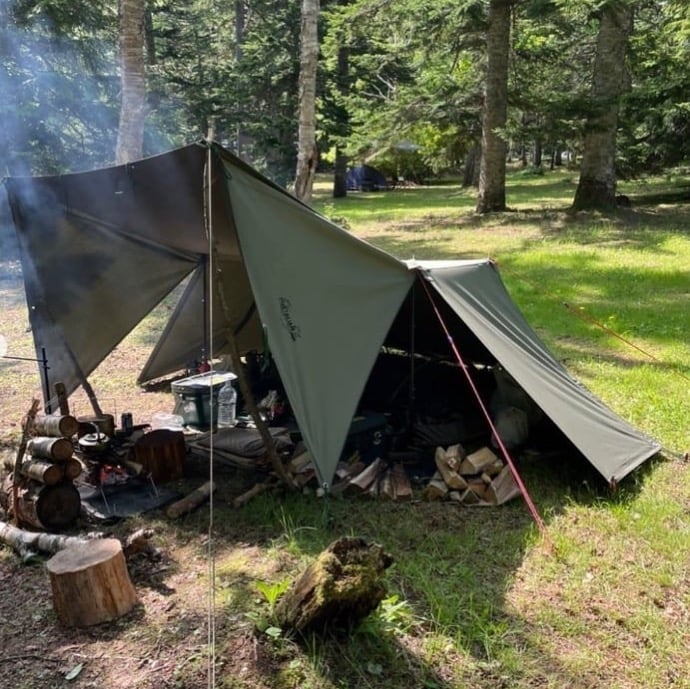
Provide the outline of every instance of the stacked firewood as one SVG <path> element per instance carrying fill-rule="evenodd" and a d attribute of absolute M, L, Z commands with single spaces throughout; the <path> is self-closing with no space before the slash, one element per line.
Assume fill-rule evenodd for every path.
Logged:
<path fill-rule="evenodd" d="M 511 470 L 489 447 L 483 447 L 468 455 L 460 444 L 445 448 L 437 447 L 435 453 L 436 472 L 421 490 L 421 498 L 430 501 L 450 500 L 468 506 L 499 505 L 521 494 Z M 403 464 L 378 458 L 367 464 L 361 461 L 356 451 L 347 461 L 340 462 L 336 468 L 334 485 L 330 489 L 332 493 L 353 496 L 357 495 L 390 500 L 405 500 L 413 498 L 413 489 Z M 318 485 L 315 469 L 308 452 L 303 449 L 294 455 L 286 467 L 295 485 L 307 492 L 324 492 Z"/>
<path fill-rule="evenodd" d="M 73 482 L 82 472 L 82 464 L 74 455 L 73 437 L 77 434 L 79 423 L 72 415 L 37 415 L 34 421 L 32 437 L 27 441 L 25 453 L 20 456 L 6 455 L 2 461 L 7 472 L 0 491 L 0 503 L 8 515 L 12 515 L 16 522 L 48 531 L 58 531 L 71 525 L 81 513 L 81 498 Z"/>
<path fill-rule="evenodd" d="M 437 447 L 435 455 L 436 472 L 423 490 L 424 497 L 428 500 L 450 500 L 469 506 L 499 505 L 519 495 L 520 491 L 516 483 L 511 470 L 489 447 L 483 447 L 467 455 L 461 445 L 454 445 L 447 448 Z"/>
<path fill-rule="evenodd" d="M 390 465 L 380 458 L 377 458 L 367 465 L 359 458 L 359 453 L 355 451 L 347 460 L 339 462 L 336 468 L 334 484 L 330 491 L 336 494 L 358 495 L 394 500 L 405 500 L 412 498 L 412 488 L 403 465 L 399 463 Z M 287 467 L 294 483 L 308 493 L 314 484 L 317 494 L 324 492 L 321 487 L 316 486 L 316 471 L 307 450 L 302 449 L 294 454 Z"/>

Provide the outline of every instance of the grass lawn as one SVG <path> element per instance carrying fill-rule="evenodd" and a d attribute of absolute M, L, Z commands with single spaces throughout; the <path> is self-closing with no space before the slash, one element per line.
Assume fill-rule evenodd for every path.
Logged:
<path fill-rule="evenodd" d="M 247 476 L 219 472 L 220 486 L 214 508 L 212 549 L 208 542 L 209 514 L 202 509 L 173 524 L 154 512 L 111 528 L 118 533 L 144 525 L 156 529 L 157 544 L 167 552 L 167 569 L 136 579 L 144 611 L 109 628 L 71 635 L 57 629 L 39 570 L 19 570 L 10 551 L 0 551 L 0 578 L 4 598 L 15 596 L 31 580 L 33 604 L 15 626 L 33 643 L 48 643 L 86 664 L 71 687 L 109 686 L 201 688 L 208 685 L 205 659 L 209 580 L 213 579 L 216 618 L 216 686 L 228 689 L 465 689 L 657 689 L 690 688 L 690 465 L 676 456 L 690 448 L 690 230 L 690 203 L 677 199 L 686 178 L 672 176 L 621 185 L 633 205 L 612 215 L 568 213 L 577 180 L 572 172 L 560 171 L 535 177 L 512 172 L 508 184 L 509 212 L 483 217 L 474 214 L 474 194 L 451 184 L 351 195 L 336 202 L 323 179 L 317 186 L 315 207 L 363 238 L 402 258 L 462 258 L 492 256 L 499 264 L 506 285 L 527 318 L 571 372 L 625 418 L 659 440 L 669 452 L 628 477 L 613 494 L 588 468 L 523 459 L 519 469 L 547 528 L 541 535 L 520 499 L 494 509 L 470 509 L 447 503 L 393 503 L 380 501 L 263 494 L 239 511 L 231 508 L 231 498 L 247 487 Z M 388 576 L 389 596 L 364 625 L 348 638 L 312 638 L 298 643 L 270 625 L 272 596 L 337 536 L 354 535 L 380 543 L 395 559 Z M 151 319 L 130 336 L 92 378 L 92 383 L 132 409 L 142 400 L 131 383 L 145 358 L 157 320 Z M 0 284 L 1 326 L 11 332 L 13 344 L 26 340 L 22 301 Z M 0 406 L 6 416 L 36 385 L 0 367 L 0 383 L 16 404 Z M 62 685 L 60 678 L 32 676 L 23 686 L 41 689 Z M 9 644 L 12 619 L 8 613 L 0 639 Z"/>

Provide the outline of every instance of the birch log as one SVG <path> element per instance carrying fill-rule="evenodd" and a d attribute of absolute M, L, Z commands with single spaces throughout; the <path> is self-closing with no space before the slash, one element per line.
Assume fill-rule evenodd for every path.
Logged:
<path fill-rule="evenodd" d="M 16 527 L 0 520 L 0 541 L 13 548 L 25 563 L 37 555 L 37 552 L 48 554 L 53 554 L 64 548 L 89 542 L 93 537 L 88 538 L 38 532 L 30 532 Z"/>

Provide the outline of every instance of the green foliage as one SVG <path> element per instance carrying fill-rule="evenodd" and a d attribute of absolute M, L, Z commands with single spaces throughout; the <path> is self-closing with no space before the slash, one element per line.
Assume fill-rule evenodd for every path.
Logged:
<path fill-rule="evenodd" d="M 0 12 L 0 89 L 4 95 L 0 108 L 3 125 L 0 132 L 0 154 L 8 171 L 14 174 L 51 173 L 102 166 L 113 159 L 118 114 L 117 95 L 119 84 L 114 74 L 113 56 L 116 36 L 115 26 L 110 23 L 110 7 L 108 3 L 70 3 L 57 1 L 42 3 L 1 3 Z"/>
<path fill-rule="evenodd" d="M 279 639 L 282 635 L 282 629 L 276 624 L 275 613 L 275 607 L 278 600 L 289 587 L 291 581 L 287 578 L 277 582 L 258 581 L 254 584 L 256 591 L 262 595 L 264 601 L 267 605 L 268 610 L 254 610 L 245 613 L 245 616 L 252 621 L 258 631 L 265 634 L 274 640 Z"/>

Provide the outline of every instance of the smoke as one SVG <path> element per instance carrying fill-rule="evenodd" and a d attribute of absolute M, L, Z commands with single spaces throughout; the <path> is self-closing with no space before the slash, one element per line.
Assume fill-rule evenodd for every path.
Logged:
<path fill-rule="evenodd" d="M 118 16 L 116 0 L 72 0 L 68 2 L 37 2 L 30 0 L 0 0 L 0 119 L 0 176 L 50 175 L 98 168 L 114 164 L 119 117 L 121 88 L 118 37 Z M 158 112 L 150 112 L 145 133 L 145 148 L 147 156 L 170 147 L 165 120 L 173 110 L 159 94 L 154 101 Z"/>
<path fill-rule="evenodd" d="M 0 111 L 3 123 L 0 146 L 4 175 L 50 174 L 99 166 L 110 162 L 113 156 L 119 109 L 116 39 L 117 19 L 106 14 L 107 3 L 86 3 L 77 2 L 70 14 L 60 14 L 60 4 L 38 4 L 11 0 L 0 0 L 0 91 L 4 96 Z"/>

